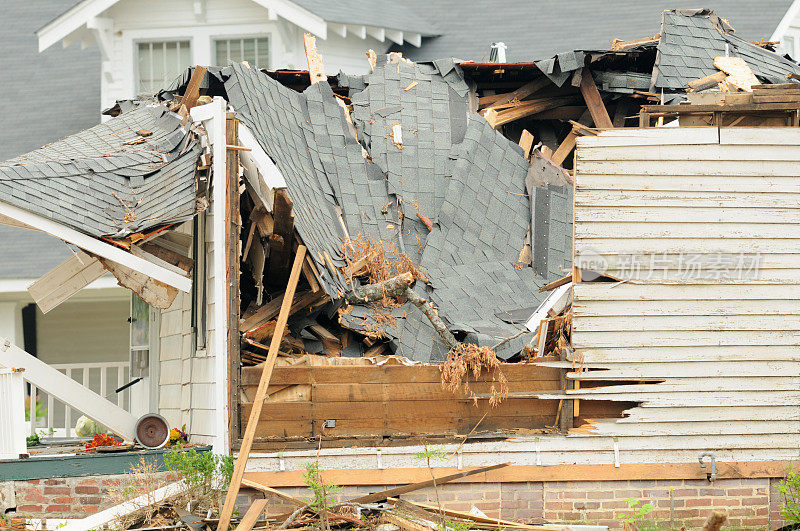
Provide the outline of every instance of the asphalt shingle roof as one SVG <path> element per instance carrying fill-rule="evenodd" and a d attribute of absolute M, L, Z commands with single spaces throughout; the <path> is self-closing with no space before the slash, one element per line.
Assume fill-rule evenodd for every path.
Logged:
<path fill-rule="evenodd" d="M 492 42 L 504 42 L 507 46 L 507 61 L 518 62 L 545 59 L 565 50 L 607 49 L 614 38 L 633 40 L 660 32 L 660 13 L 665 10 L 697 6 L 673 0 L 543 0 L 510 3 L 504 0 L 487 0 L 480 2 L 464 2 L 460 0 L 439 0 L 432 2 L 421 0 L 404 0 L 404 4 L 416 10 L 435 22 L 442 34 L 438 37 L 424 38 L 420 49 L 408 44 L 394 48 L 403 52 L 406 57 L 419 61 L 451 56 L 466 60 L 487 61 Z M 792 0 L 704 0 L 699 7 L 712 9 L 721 17 L 727 18 L 736 30 L 736 34 L 747 40 L 769 39 L 791 5 Z"/>
<path fill-rule="evenodd" d="M 403 2 L 397 2 L 390 0 L 371 0 L 367 2 L 356 0 L 338 0 L 334 2 L 327 0 L 292 0 L 292 1 L 329 22 L 373 26 L 418 33 L 425 35 L 435 35 L 439 33 L 438 29 L 424 11 L 416 11 Z"/>
<path fill-rule="evenodd" d="M 160 105 L 137 109 L 86 130 L 0 164 L 0 195 L 4 201 L 95 236 L 119 237 L 164 223 L 183 221 L 193 216 L 196 208 L 195 167 L 200 148 L 197 142 L 187 137 L 188 133 L 180 124 L 182 118 Z M 150 136 L 136 134 L 141 130 L 150 131 Z"/>
<path fill-rule="evenodd" d="M 723 31 L 722 24 L 718 24 L 713 18 L 704 13 L 692 14 L 669 11 L 663 13 L 663 21 L 656 60 L 654 86 L 658 88 L 677 89 L 685 88 L 688 82 L 714 73 L 718 71 L 714 64 L 715 57 L 727 55 L 742 57 L 756 76 L 773 83 L 785 82 L 787 72 L 800 73 L 800 68 L 794 63 L 776 54 L 752 44 L 734 35 Z"/>

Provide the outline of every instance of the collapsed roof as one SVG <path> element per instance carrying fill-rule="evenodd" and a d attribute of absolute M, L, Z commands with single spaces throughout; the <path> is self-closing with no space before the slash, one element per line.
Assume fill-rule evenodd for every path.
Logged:
<path fill-rule="evenodd" d="M 642 102 L 684 100 L 687 82 L 717 71 L 714 62 L 720 56 L 740 57 L 760 82 L 775 83 L 800 72 L 796 65 L 769 50 L 733 36 L 729 25 L 707 10 L 663 12 L 661 36 L 616 45 L 613 50 L 576 50 L 527 64 L 458 63 L 450 59 L 416 64 L 397 54 L 373 57 L 371 74 L 359 76 L 338 75 L 311 85 L 308 72 L 263 72 L 244 64 L 209 68 L 200 86 L 205 96 L 223 96 L 285 181 L 291 219 L 281 237 L 285 262 L 295 238 L 307 247 L 326 300 L 313 316 L 298 315 L 289 328 L 298 331 L 304 352 L 323 352 L 328 347 L 302 334 L 318 317 L 330 323 L 346 294 L 358 286 L 345 253 L 354 240 L 370 240 L 396 249 L 424 271 L 413 292 L 433 305 L 450 332 L 463 341 L 494 347 L 499 357 L 510 360 L 531 344 L 535 333 L 523 326 L 545 296 L 540 289 L 572 271 L 572 162 L 568 157 L 579 135 L 596 134 L 594 127 L 625 127 Z M 200 178 L 195 173 L 202 148 L 183 115 L 176 95 L 186 93 L 194 78 L 192 69 L 154 99 L 122 102 L 106 113 L 116 116 L 104 124 L 0 165 L 0 187 L 6 187 L 8 201 L 96 236 L 118 238 L 189 218 L 196 212 Z M 339 313 L 337 325 L 366 335 L 378 329 L 395 352 L 416 361 L 442 361 L 450 348 L 419 306 L 403 300 L 394 308 L 362 303 Z M 268 278 L 263 268 L 275 234 L 259 225 L 257 264 L 243 268 L 241 313 L 247 323 L 261 327 L 272 314 L 263 309 L 281 298 L 285 277 Z M 251 219 L 243 260 L 248 262 L 256 221 Z M 363 355 L 358 343 L 341 350 L 344 355 Z M 261 205 L 248 205 L 242 217 L 254 217 Z"/>

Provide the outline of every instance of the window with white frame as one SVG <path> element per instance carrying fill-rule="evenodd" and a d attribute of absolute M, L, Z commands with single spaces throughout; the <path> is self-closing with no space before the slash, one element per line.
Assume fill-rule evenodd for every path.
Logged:
<path fill-rule="evenodd" d="M 214 39 L 214 48 L 216 61 L 216 65 L 224 66 L 232 62 L 239 62 L 246 61 L 251 65 L 257 68 L 270 68 L 269 61 L 269 56 L 270 48 L 269 37 L 263 37 L 219 39 Z"/>
<path fill-rule="evenodd" d="M 137 80 L 136 85 L 137 93 L 154 93 L 161 89 L 165 88 L 181 74 L 187 67 L 191 66 L 192 58 L 190 40 L 174 40 L 173 41 L 141 42 L 137 44 Z"/>

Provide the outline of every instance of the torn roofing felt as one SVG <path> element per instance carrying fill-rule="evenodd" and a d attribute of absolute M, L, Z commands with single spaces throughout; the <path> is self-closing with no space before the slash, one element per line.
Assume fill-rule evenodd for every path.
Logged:
<path fill-rule="evenodd" d="M 181 124 L 181 118 L 160 105 L 151 105 L 130 111 L 108 121 L 13 159 L 0 163 L 0 194 L 4 201 L 96 237 L 121 237 L 159 225 L 190 219 L 196 213 L 196 192 L 195 169 L 200 150 L 199 144 Z"/>
<path fill-rule="evenodd" d="M 709 10 L 667 10 L 662 13 L 662 26 L 653 73 L 652 80 L 654 88 L 677 89 L 684 89 L 688 82 L 717 72 L 714 63 L 715 57 L 724 56 L 741 57 L 759 79 L 773 83 L 786 82 L 786 72 L 800 73 L 800 68 L 793 62 L 775 53 L 755 45 L 733 34 L 731 27 Z"/>
<path fill-rule="evenodd" d="M 353 119 L 373 160 L 387 176 L 389 193 L 397 197 L 403 212 L 403 249 L 413 260 L 419 260 L 421 249 L 425 244 L 428 230 L 420 216 L 434 221 L 445 197 L 450 169 L 449 155 L 453 145 L 461 142 L 464 136 L 469 108 L 466 98 L 469 89 L 458 66 L 451 61 L 444 61 L 431 64 L 410 62 L 401 59 L 393 62 L 386 56 L 378 56 L 375 72 L 363 76 L 359 83 L 352 83 L 350 93 L 354 109 Z M 396 138 L 395 128 L 399 128 L 400 138 Z"/>

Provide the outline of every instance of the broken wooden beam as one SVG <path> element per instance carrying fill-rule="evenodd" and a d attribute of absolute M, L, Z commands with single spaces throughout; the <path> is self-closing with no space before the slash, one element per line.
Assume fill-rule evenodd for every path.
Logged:
<path fill-rule="evenodd" d="M 292 212 L 292 203 L 285 188 L 275 190 L 273 209 L 273 232 L 268 238 L 269 254 L 269 263 L 267 269 L 268 280 L 275 285 L 285 285 L 288 277 L 294 234 L 294 218 Z"/>
<path fill-rule="evenodd" d="M 54 308 L 85 287 L 105 274 L 105 270 L 100 260 L 78 249 L 75 254 L 42 276 L 28 287 L 28 291 L 36 304 L 43 313 L 47 313 Z"/>
<path fill-rule="evenodd" d="M 202 66 L 195 66 L 190 79 L 180 103 L 183 106 L 188 110 L 195 106 L 200 95 L 199 92 L 201 85 L 207 73 L 207 69 Z"/>
<path fill-rule="evenodd" d="M 687 83 L 689 88 L 688 91 L 700 91 L 717 86 L 718 83 L 725 81 L 728 75 L 724 72 L 720 71 L 694 80 Z"/>
<path fill-rule="evenodd" d="M 581 77 L 580 90 L 589 111 L 596 127 L 603 128 L 612 128 L 613 124 L 595 83 L 590 70 L 584 67 L 581 72 Z"/>
<path fill-rule="evenodd" d="M 308 33 L 304 33 L 304 47 L 308 65 L 311 85 L 327 79 L 325 73 L 322 58 L 318 52 L 316 46 L 316 38 L 312 35 Z"/>

